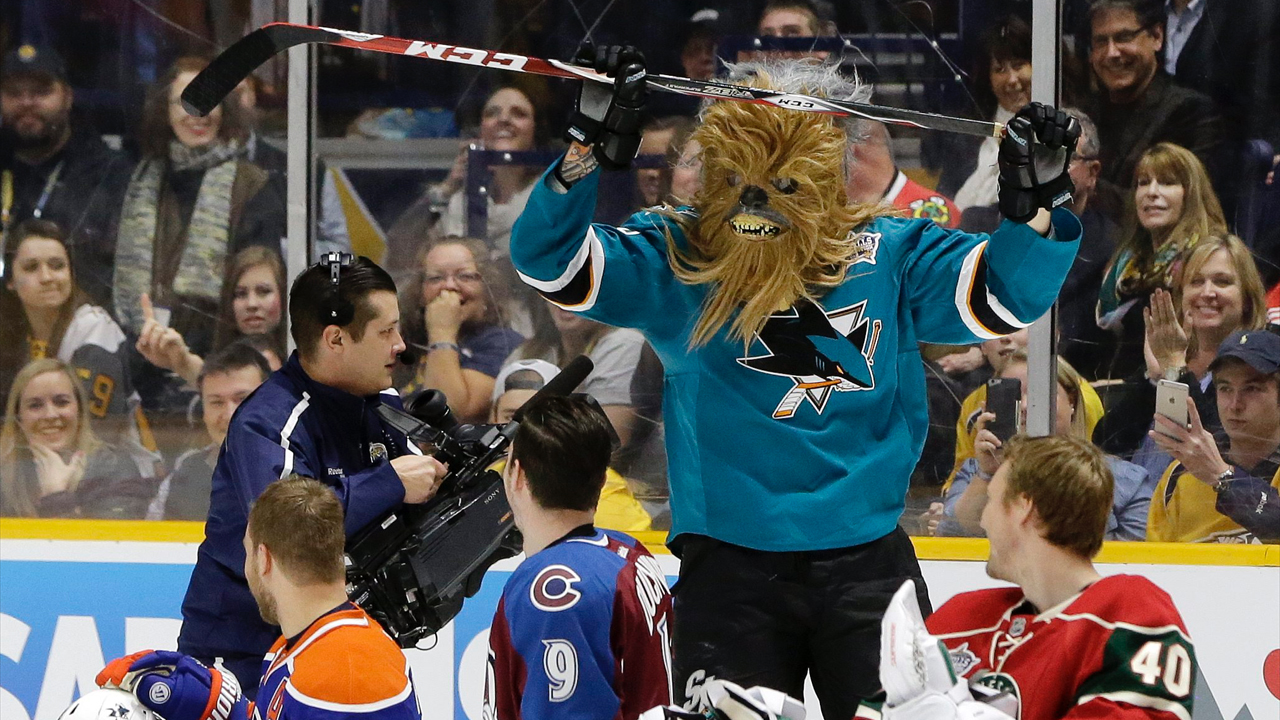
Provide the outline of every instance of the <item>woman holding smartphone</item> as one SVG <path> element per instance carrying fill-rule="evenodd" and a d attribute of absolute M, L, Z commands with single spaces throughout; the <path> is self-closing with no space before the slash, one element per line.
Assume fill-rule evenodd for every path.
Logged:
<path fill-rule="evenodd" d="M 1008 437 L 1000 437 L 990 429 L 1005 415 L 1012 411 L 1024 416 L 1027 361 L 1025 350 L 1011 357 L 1001 374 L 1001 379 L 1018 381 L 1023 391 L 1022 406 L 1014 411 L 1006 405 L 998 409 L 989 403 L 976 422 L 975 455 L 965 460 L 946 492 L 941 513 L 935 513 L 938 522 L 931 532 L 940 536 L 985 536 L 979 522 L 988 499 L 988 486 L 1001 462 L 1001 448 Z M 1106 540 L 1144 540 L 1151 498 L 1159 475 L 1150 475 L 1142 468 L 1109 454 L 1106 460 L 1115 480 L 1112 512 L 1108 519 Z M 1056 411 L 1054 433 L 1087 439 L 1082 392 L 1084 380 L 1065 360 L 1058 360 Z"/>
<path fill-rule="evenodd" d="M 1209 367 L 1223 339 L 1239 329 L 1256 330 L 1266 326 L 1265 291 L 1250 250 L 1238 237 L 1227 235 L 1204 238 L 1187 256 L 1170 292 L 1157 289 L 1143 315 L 1145 323 L 1144 370 L 1129 377 L 1114 395 L 1109 410 L 1094 430 L 1093 439 L 1104 451 L 1128 457 L 1154 474 L 1160 474 L 1171 459 L 1146 434 L 1152 426 L 1158 402 L 1158 383 L 1163 380 L 1185 384 L 1189 396 L 1194 400 L 1203 423 L 1212 433 L 1220 428 Z"/>

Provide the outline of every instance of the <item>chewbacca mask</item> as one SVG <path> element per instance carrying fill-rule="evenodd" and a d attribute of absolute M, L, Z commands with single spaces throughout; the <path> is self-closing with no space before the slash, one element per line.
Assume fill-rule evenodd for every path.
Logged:
<path fill-rule="evenodd" d="M 702 146 L 702 186 L 692 203 L 699 213 L 697 221 L 682 221 L 689 243 L 684 249 L 671 244 L 669 255 L 674 272 L 684 283 L 713 285 L 691 337 L 691 345 L 703 345 L 732 318 L 729 335 L 748 344 L 773 314 L 804 298 L 812 300 L 826 288 L 841 284 L 855 252 L 849 233 L 878 215 L 876 207 L 849 204 L 845 190 L 845 168 L 849 131 L 857 121 L 757 104 L 723 101 L 708 106 L 693 137 Z M 867 101 L 871 90 L 856 80 L 841 76 L 835 68 L 802 61 L 778 61 L 730 66 L 741 84 L 841 99 Z"/>

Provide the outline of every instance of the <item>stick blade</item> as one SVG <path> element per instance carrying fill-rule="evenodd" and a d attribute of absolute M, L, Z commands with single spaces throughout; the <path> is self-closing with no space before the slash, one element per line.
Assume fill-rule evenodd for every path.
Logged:
<path fill-rule="evenodd" d="M 294 46 L 324 39 L 329 33 L 318 28 L 301 27 L 282 23 L 273 23 L 253 31 L 233 44 L 218 55 L 205 69 L 201 71 L 183 91 L 181 99 L 184 108 L 189 114 L 204 117 L 214 110 L 249 74 L 276 55 Z"/>

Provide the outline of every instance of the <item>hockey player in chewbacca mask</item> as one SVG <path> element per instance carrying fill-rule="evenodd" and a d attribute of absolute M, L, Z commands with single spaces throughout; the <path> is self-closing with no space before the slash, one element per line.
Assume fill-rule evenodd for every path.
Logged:
<path fill-rule="evenodd" d="M 1071 196 L 1066 168 L 1078 132 L 1074 121 L 1048 107 L 1030 106 L 1014 121 L 1002 151 L 1002 207 L 1009 218 L 991 237 L 945 230 L 930 221 L 893 218 L 877 207 L 849 205 L 844 193 L 846 151 L 858 125 L 822 115 L 723 101 L 706 108 L 696 138 L 703 148 L 703 187 L 690 207 L 640 211 L 619 227 L 592 224 L 600 167 L 624 168 L 635 156 L 646 95 L 643 56 L 628 47 L 589 48 L 577 60 L 615 78 L 614 86 L 584 83 L 569 130 L 570 150 L 538 181 L 512 233 L 511 256 L 523 280 L 557 305 L 601 322 L 641 330 L 666 366 L 664 408 L 673 518 L 671 547 L 683 560 L 675 597 L 674 654 L 677 699 L 690 707 L 709 705 L 704 685 L 711 678 L 776 688 L 798 697 L 809 671 L 827 717 L 848 718 L 877 688 L 879 621 L 893 594 L 905 579 L 916 579 L 922 605 L 928 604 L 911 541 L 896 525 L 927 428 L 925 384 L 916 342 L 973 343 L 1025 327 L 1049 309 L 1074 258 L 1081 230 L 1077 219 L 1059 206 Z M 821 66 L 788 61 L 734 68 L 743 82 L 842 99 L 865 100 L 870 90 Z"/>

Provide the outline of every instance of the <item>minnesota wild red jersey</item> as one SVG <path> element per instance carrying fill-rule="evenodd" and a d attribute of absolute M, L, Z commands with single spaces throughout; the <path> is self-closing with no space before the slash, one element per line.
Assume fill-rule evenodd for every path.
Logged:
<path fill-rule="evenodd" d="M 1129 574 L 1102 578 L 1055 608 L 1039 613 L 1017 587 L 982 590 L 958 595 L 943 605 L 926 622 L 928 629 L 947 645 L 957 676 L 1017 696 L 1020 720 L 1048 720 L 1093 718 L 1191 720 L 1196 661 L 1193 647 L 1182 620 L 1170 597 L 1147 579 Z"/>

